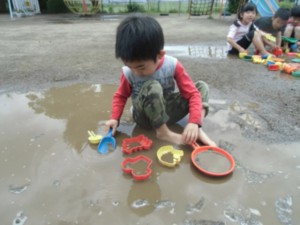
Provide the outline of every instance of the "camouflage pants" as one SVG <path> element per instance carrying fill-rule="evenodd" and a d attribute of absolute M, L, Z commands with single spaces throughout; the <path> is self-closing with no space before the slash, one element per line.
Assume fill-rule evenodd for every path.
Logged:
<path fill-rule="evenodd" d="M 133 118 L 138 125 L 143 128 L 148 129 L 154 128 L 154 129 L 158 128 L 165 123 L 168 124 L 173 124 L 180 120 L 184 117 L 189 113 L 189 104 L 187 100 L 178 92 L 172 93 L 164 96 L 162 88 L 159 82 L 155 80 L 151 80 L 146 82 L 143 86 L 138 96 L 134 99 L 133 104 Z M 208 93 L 209 91 L 208 86 L 204 81 L 199 81 L 194 84 L 201 94 L 202 98 L 202 105 L 205 110 L 206 108 L 206 115 L 208 112 Z"/>

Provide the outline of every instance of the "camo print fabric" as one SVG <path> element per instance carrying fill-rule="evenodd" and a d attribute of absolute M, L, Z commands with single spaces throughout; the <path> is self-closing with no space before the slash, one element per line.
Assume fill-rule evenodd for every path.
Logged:
<path fill-rule="evenodd" d="M 189 113 L 189 105 L 187 100 L 183 98 L 179 92 L 171 93 L 163 96 L 163 91 L 162 87 L 158 81 L 154 80 L 150 80 L 145 82 L 140 91 L 140 92 L 133 102 L 133 118 L 138 125 L 143 128 L 148 129 L 152 128 L 156 129 L 165 123 L 170 124 L 174 124 L 185 116 Z M 195 85 L 201 94 L 202 98 L 202 104 L 205 109 L 207 115 L 209 106 L 208 103 L 208 93 L 209 91 L 208 86 L 204 81 L 199 81 L 195 83 Z"/>

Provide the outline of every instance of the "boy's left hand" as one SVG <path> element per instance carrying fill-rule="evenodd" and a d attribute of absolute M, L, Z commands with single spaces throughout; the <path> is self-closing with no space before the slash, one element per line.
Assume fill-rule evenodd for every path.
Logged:
<path fill-rule="evenodd" d="M 191 144 L 197 140 L 198 138 L 199 133 L 199 129 L 198 124 L 192 123 L 188 123 L 184 129 L 183 133 L 182 134 L 183 142 L 187 144 Z"/>

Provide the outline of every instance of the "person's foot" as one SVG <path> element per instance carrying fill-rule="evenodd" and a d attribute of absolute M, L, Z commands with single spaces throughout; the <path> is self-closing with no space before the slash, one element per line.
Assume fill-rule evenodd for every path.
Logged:
<path fill-rule="evenodd" d="M 198 140 L 202 142 L 204 145 L 217 147 L 216 143 L 210 139 L 204 131 L 200 128 L 199 131 L 199 135 Z"/>
<path fill-rule="evenodd" d="M 158 139 L 170 142 L 176 145 L 179 145 L 183 144 L 182 141 L 182 136 L 179 134 L 175 133 L 171 131 L 170 132 L 164 133 L 158 133 L 156 134 Z"/>
<path fill-rule="evenodd" d="M 163 124 L 162 126 L 157 129 L 156 130 L 156 134 L 157 138 L 158 138 L 162 140 L 170 142 L 174 144 L 179 145 L 183 144 L 182 137 L 182 135 L 174 132 L 170 130 L 169 129 L 166 124 Z"/>

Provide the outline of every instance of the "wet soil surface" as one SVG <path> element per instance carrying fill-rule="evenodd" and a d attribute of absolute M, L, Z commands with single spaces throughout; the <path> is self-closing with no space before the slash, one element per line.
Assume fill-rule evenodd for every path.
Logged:
<path fill-rule="evenodd" d="M 5 14 L 0 19 L 1 27 L 0 34 L 0 119 L 1 123 L 0 136 L 1 147 L 0 152 L 0 216 L 2 224 L 100 224 L 176 224 L 195 225 L 244 224 L 254 225 L 267 224 L 282 225 L 299 224 L 300 164 L 300 124 L 300 79 L 278 72 L 267 71 L 266 67 L 226 56 L 225 35 L 233 18 L 208 20 L 199 16 L 189 19 L 185 16 L 156 17 L 162 25 L 166 38 L 166 50 L 168 54 L 178 57 L 194 80 L 202 79 L 210 85 L 210 113 L 204 121 L 203 129 L 224 149 L 234 157 L 236 164 L 233 174 L 217 179 L 203 175 L 191 163 L 192 146 L 173 146 L 184 151 L 183 160 L 174 168 L 166 168 L 157 161 L 156 152 L 160 147 L 170 144 L 157 140 L 153 131 L 143 130 L 135 126 L 130 115 L 130 102 L 126 107 L 116 139 L 118 148 L 103 156 L 97 152 L 97 146 L 88 143 L 88 129 L 104 136 L 103 124 L 110 114 L 112 96 L 117 87 L 122 63 L 114 58 L 114 36 L 120 17 L 104 17 L 78 18 L 72 15 L 38 16 L 11 21 Z M 121 164 L 126 157 L 133 157 L 143 155 L 152 159 L 152 174 L 148 180 L 136 181 L 129 175 L 122 172 Z M 154 142 L 150 150 L 135 152 L 131 155 L 124 155 L 121 150 L 122 139 L 143 134 Z M 179 132 L 183 129 L 179 124 L 171 128 Z"/>

